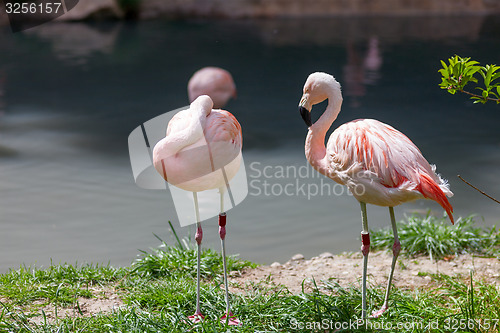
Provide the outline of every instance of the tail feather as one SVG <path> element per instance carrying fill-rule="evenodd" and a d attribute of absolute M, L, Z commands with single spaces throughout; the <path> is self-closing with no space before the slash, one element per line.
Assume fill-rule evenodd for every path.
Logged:
<path fill-rule="evenodd" d="M 420 172 L 420 183 L 417 189 L 424 197 L 435 201 L 439 203 L 447 213 L 449 218 L 452 224 L 454 224 L 454 219 L 452 214 L 453 212 L 453 208 L 449 202 L 445 194 L 438 184 L 428 175 Z"/>

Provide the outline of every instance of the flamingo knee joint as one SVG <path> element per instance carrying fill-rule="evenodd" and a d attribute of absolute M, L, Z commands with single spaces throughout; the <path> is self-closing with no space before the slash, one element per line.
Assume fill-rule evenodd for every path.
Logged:
<path fill-rule="evenodd" d="M 196 231 L 195 238 L 196 241 L 198 245 L 202 245 L 201 244 L 203 237 L 203 232 L 201 226 L 198 226 Z"/>
<path fill-rule="evenodd" d="M 396 258 L 398 256 L 401 250 L 401 245 L 399 241 L 400 240 L 396 240 L 393 245 L 393 254 Z"/>
<path fill-rule="evenodd" d="M 368 232 L 362 231 L 364 232 L 361 232 L 362 243 L 361 250 L 363 254 L 363 256 L 367 256 L 369 254 L 370 248 L 370 235 Z"/>
<path fill-rule="evenodd" d="M 226 213 L 223 213 L 219 214 L 219 233 L 221 240 L 224 240 L 226 235 L 226 231 L 225 227 L 226 223 Z"/>

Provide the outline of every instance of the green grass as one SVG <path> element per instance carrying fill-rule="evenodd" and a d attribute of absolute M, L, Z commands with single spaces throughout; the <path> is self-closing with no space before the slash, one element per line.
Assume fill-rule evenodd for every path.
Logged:
<path fill-rule="evenodd" d="M 21 306 L 30 304 L 36 300 L 43 301 L 38 305 L 43 305 L 51 303 L 62 306 L 72 304 L 77 296 L 91 297 L 92 293 L 88 289 L 95 286 L 102 286 L 107 285 L 111 282 L 116 280 L 124 275 L 125 269 L 116 269 L 109 266 L 87 265 L 80 266 L 64 264 L 65 265 L 51 265 L 47 270 L 39 270 L 24 266 L 17 270 L 10 270 L 8 273 L 0 275 L 0 295 L 9 299 L 11 304 Z"/>
<path fill-rule="evenodd" d="M 197 254 L 196 245 L 185 240 L 182 242 L 179 240 L 177 246 L 169 246 L 160 238 L 161 244 L 158 249 L 154 249 L 152 253 L 141 251 L 142 256 L 132 264 L 132 271 L 142 277 L 148 277 L 153 278 L 169 276 L 169 277 L 175 277 L 187 275 L 196 278 L 196 269 L 192 270 L 197 264 Z M 200 272 L 202 278 L 214 278 L 223 272 L 223 268 L 220 254 L 211 249 L 204 249 L 203 256 L 201 259 Z M 257 265 L 248 261 L 238 260 L 231 256 L 227 256 L 228 271 L 240 270 L 245 267 L 256 267 Z"/>
<path fill-rule="evenodd" d="M 453 226 L 446 217 L 438 218 L 428 215 L 422 218 L 419 214 L 408 217 L 406 221 L 397 222 L 398 234 L 400 240 L 403 254 L 410 256 L 421 255 L 427 255 L 432 259 L 441 259 L 446 256 L 455 255 L 465 253 L 474 253 L 489 256 L 499 256 L 500 240 L 500 233 L 495 226 L 485 229 L 475 226 L 475 222 L 473 217 L 459 218 Z M 388 227 L 377 231 L 371 231 L 371 245 L 374 250 L 392 249 L 394 238 L 392 228 Z"/>
<path fill-rule="evenodd" d="M 194 327 L 186 318 L 194 312 L 196 295 L 196 250 L 187 242 L 178 241 L 177 246 L 169 246 L 162 241 L 160 248 L 145 252 L 129 268 L 89 265 L 54 265 L 45 270 L 23 267 L 0 276 L 0 332 L 330 332 L 343 325 L 347 326 L 344 332 L 496 332 L 500 330 L 500 301 L 500 286 L 468 276 L 429 275 L 432 281 L 432 287 L 417 289 L 393 288 L 389 310 L 382 318 L 364 323 L 358 327 L 356 322 L 361 312 L 361 296 L 359 283 L 348 287 L 324 280 L 321 287 L 294 295 L 286 289 L 274 285 L 270 279 L 256 283 L 248 283 L 240 292 L 230 293 L 232 309 L 244 323 L 243 327 L 230 329 L 218 321 L 225 307 L 220 254 L 206 248 L 202 254 L 202 268 L 201 307 L 207 319 Z M 124 301 L 126 306 L 110 313 L 87 317 L 77 316 L 48 320 L 40 309 L 45 305 L 78 307 L 77 297 L 95 298 L 95 288 L 114 290 Z M 471 220 L 465 218 L 457 227 L 456 234 L 465 239 L 468 234 L 472 240 L 468 243 L 460 241 L 439 253 L 431 246 L 434 257 L 465 251 L 492 252 L 498 251 L 498 233 L 492 229 L 485 230 L 474 226 Z M 438 240 L 449 232 L 443 222 L 427 217 L 419 219 L 425 227 L 419 229 L 410 226 L 418 221 L 418 217 L 410 217 L 408 232 L 401 232 L 401 242 L 420 243 L 415 240 L 418 229 L 419 237 Z M 368 288 L 369 312 L 383 304 L 384 286 L 373 285 Z M 231 258 L 228 262 L 230 271 L 257 266 L 249 262 Z M 387 237 L 386 246 L 393 246 L 386 231 L 377 233 L 377 248 L 384 248 L 383 239 Z M 409 254 L 419 253 L 430 254 L 425 249 L 410 248 Z M 29 319 L 36 316 L 40 319 L 38 325 Z M 436 226 L 427 226 L 431 222 L 436 222 Z M 407 325 L 397 330 L 397 325 Z M 488 318 L 490 327 L 486 328 Z"/>

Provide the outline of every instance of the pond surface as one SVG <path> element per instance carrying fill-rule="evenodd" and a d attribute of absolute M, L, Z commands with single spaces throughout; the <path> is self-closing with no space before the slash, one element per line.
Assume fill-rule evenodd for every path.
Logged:
<path fill-rule="evenodd" d="M 343 86 L 344 105 L 334 127 L 357 118 L 376 118 L 401 130 L 420 148 L 424 155 L 450 183 L 455 196 L 451 200 L 456 217 L 478 214 L 477 223 L 488 225 L 498 224 L 500 207 L 457 179 L 458 174 L 493 196 L 500 197 L 500 110 L 498 105 L 474 105 L 464 96 L 453 96 L 439 89 L 439 61 L 455 54 L 471 57 L 485 63 L 500 63 L 500 17 L 476 17 L 450 18 L 347 18 L 288 20 L 109 23 L 51 23 L 14 35 L 5 27 L 0 35 L 0 272 L 26 264 L 46 267 L 50 262 L 131 264 L 140 249 L 146 250 L 160 245 L 153 233 L 172 245 L 174 241 L 167 222 L 171 220 L 181 237 L 195 230 L 180 228 L 169 191 L 143 190 L 135 185 L 128 156 L 127 139 L 130 132 L 142 123 L 156 116 L 187 104 L 186 86 L 190 76 L 199 68 L 210 65 L 226 68 L 232 73 L 238 88 L 238 98 L 225 107 L 238 118 L 243 127 L 244 143 L 243 154 L 249 179 L 249 193 L 246 200 L 228 213 L 227 243 L 228 252 L 260 263 L 283 262 L 297 252 L 309 257 L 325 252 L 358 251 L 361 226 L 359 204 L 345 190 L 308 169 L 303 150 L 307 130 L 297 110 L 303 84 L 310 72 L 323 71 L 333 74 Z M 414 212 L 442 215 L 442 208 L 431 201 L 422 200 L 395 208 L 397 220 Z M 388 210 L 382 207 L 368 206 L 369 227 L 376 229 L 390 224 Z M 204 222 L 204 246 L 220 249 L 216 223 L 214 219 Z M 315 106 L 313 117 L 319 117 L 321 106 Z"/>

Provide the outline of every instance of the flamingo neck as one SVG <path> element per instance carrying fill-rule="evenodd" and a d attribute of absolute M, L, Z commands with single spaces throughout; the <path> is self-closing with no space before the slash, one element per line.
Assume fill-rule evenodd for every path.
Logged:
<path fill-rule="evenodd" d="M 328 106 L 322 115 L 310 128 L 306 139 L 305 148 L 306 158 L 316 170 L 325 175 L 329 175 L 329 164 L 327 160 L 325 142 L 325 137 L 328 130 L 337 117 L 340 112 L 342 103 L 342 96 L 340 90 L 334 90 L 328 97 Z"/>
<path fill-rule="evenodd" d="M 186 128 L 182 130 L 177 132 L 171 133 L 164 139 L 167 143 L 166 147 L 169 153 L 168 155 L 172 154 L 176 154 L 184 148 L 189 146 L 197 142 L 204 137 L 204 131 L 206 120 L 206 115 L 204 111 L 200 108 L 197 109 L 187 111 L 189 112 L 193 112 L 193 116 L 189 124 Z"/>

